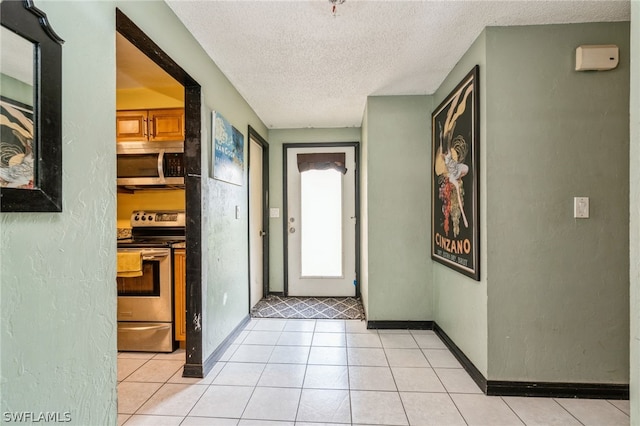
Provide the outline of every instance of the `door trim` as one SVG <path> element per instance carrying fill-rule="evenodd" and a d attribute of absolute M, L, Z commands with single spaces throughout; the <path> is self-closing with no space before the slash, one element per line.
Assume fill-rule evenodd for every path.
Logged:
<path fill-rule="evenodd" d="M 202 315 L 202 260 L 201 237 L 202 232 L 201 177 L 201 85 L 168 55 L 133 22 L 120 9 L 116 8 L 116 30 L 161 68 L 183 85 L 185 90 L 184 106 L 185 110 L 185 201 L 188 220 L 186 226 L 187 271 L 186 282 L 186 356 L 183 377 L 204 377 L 214 365 L 203 361 L 203 348 L 202 329 L 200 322 Z"/>
<path fill-rule="evenodd" d="M 268 210 L 269 202 L 269 144 L 250 124 L 248 127 L 249 143 L 247 159 L 248 169 L 251 167 L 251 163 L 250 147 L 251 139 L 254 139 L 262 148 L 262 204 L 263 217 L 262 228 L 266 233 L 262 239 L 263 267 L 263 296 L 269 295 L 269 239 L 270 235 L 269 226 L 269 214 Z M 249 230 L 251 225 L 250 220 L 248 220 L 247 234 L 248 248 L 248 286 L 249 290 L 248 301 L 248 307 L 249 313 L 251 308 L 251 269 L 250 234 Z M 249 186 L 247 184 L 247 206 L 249 206 L 250 194 Z"/>
<path fill-rule="evenodd" d="M 336 142 L 320 143 L 314 142 L 312 143 L 286 143 L 282 145 L 283 149 L 283 213 L 282 217 L 283 223 L 283 261 L 284 296 L 288 296 L 288 216 L 288 183 L 287 185 L 288 172 L 287 159 L 288 149 L 299 148 L 351 147 L 354 147 L 355 171 L 354 177 L 355 181 L 355 213 L 356 217 L 355 240 L 355 268 L 356 286 L 355 297 L 360 298 L 360 253 L 361 249 L 360 212 L 360 190 L 359 167 L 360 160 L 359 153 L 359 142 Z"/>

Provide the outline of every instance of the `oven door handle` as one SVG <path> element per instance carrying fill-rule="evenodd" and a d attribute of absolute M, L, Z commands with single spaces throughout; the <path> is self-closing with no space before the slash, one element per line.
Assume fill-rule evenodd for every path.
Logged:
<path fill-rule="evenodd" d="M 164 329 L 169 327 L 169 324 L 160 324 L 158 325 L 137 326 L 131 327 L 127 327 L 126 330 L 129 331 L 148 331 L 153 330 Z"/>
<path fill-rule="evenodd" d="M 143 255 L 142 258 L 143 261 L 154 261 L 163 259 L 167 257 L 169 255 Z"/>
<path fill-rule="evenodd" d="M 142 260 L 159 261 L 165 258 L 169 257 L 170 253 L 171 253 L 169 249 L 145 249 L 140 252 Z"/>

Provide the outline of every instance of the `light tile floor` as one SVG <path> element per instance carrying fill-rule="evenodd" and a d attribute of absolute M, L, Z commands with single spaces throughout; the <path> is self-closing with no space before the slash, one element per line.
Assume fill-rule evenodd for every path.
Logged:
<path fill-rule="evenodd" d="M 483 425 L 490 426 L 513 425 L 583 425 L 604 426 L 629 425 L 629 401 L 504 397 L 485 396 L 433 331 L 367 330 L 362 321 L 253 319 L 208 375 L 204 379 L 182 378 L 182 371 L 185 355 L 182 350 L 167 354 L 122 353 L 118 354 L 118 425 L 165 425 L 250 426 L 351 424 L 356 425 Z"/>

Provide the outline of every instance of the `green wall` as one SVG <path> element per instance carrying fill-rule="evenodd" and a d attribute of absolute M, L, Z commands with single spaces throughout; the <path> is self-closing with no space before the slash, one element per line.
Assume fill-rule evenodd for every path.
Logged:
<path fill-rule="evenodd" d="M 434 318 L 437 323 L 465 354 L 486 378 L 488 370 L 487 351 L 488 344 L 487 303 L 487 256 L 487 234 L 486 230 L 487 218 L 487 172 L 490 168 L 487 154 L 490 143 L 487 139 L 487 121 L 485 112 L 487 108 L 486 76 L 492 71 L 486 60 L 486 35 L 484 31 L 460 60 L 433 96 L 433 108 L 437 107 L 475 65 L 479 65 L 480 123 L 479 148 L 480 164 L 480 268 L 481 278 L 479 282 L 460 274 L 440 264 L 433 263 L 433 290 Z M 425 256 L 428 260 L 431 247 Z"/>
<path fill-rule="evenodd" d="M 8 75 L 0 73 L 0 95 L 14 100 L 27 105 L 32 106 L 34 101 L 33 86 L 27 84 Z"/>
<path fill-rule="evenodd" d="M 203 86 L 203 251 L 205 359 L 248 312 L 246 185 L 237 187 L 210 179 L 211 110 L 218 110 L 246 136 L 247 123 L 269 138 L 271 169 L 271 206 L 282 208 L 282 142 L 362 141 L 363 222 L 370 235 L 364 239 L 368 256 L 367 304 L 371 320 L 435 319 L 488 379 L 541 380 L 555 368 L 553 380 L 574 381 L 624 382 L 628 341 L 627 269 L 631 271 L 632 353 L 631 387 L 633 423 L 638 424 L 640 273 L 638 263 L 639 241 L 640 170 L 626 167 L 624 108 L 628 95 L 619 91 L 628 75 L 628 24 L 617 24 L 491 29 L 481 35 L 433 97 L 370 97 L 362 129 L 267 130 L 163 2 L 41 2 L 56 32 L 66 40 L 63 50 L 63 212 L 58 214 L 0 213 L 0 345 L 2 385 L 0 407 L 2 411 L 70 411 L 73 424 L 116 424 L 116 402 L 115 181 L 115 9 L 116 5 Z M 481 65 L 481 144 L 482 280 L 478 283 L 429 260 L 428 188 L 430 184 L 429 113 L 476 63 Z M 623 49 L 621 67 L 614 72 L 572 74 L 572 57 L 576 44 L 615 42 Z M 271 284 L 274 292 L 282 282 L 282 219 L 271 219 Z M 640 159 L 638 72 L 633 75 L 631 165 Z M 571 198 L 575 195 L 591 196 L 591 219 L 576 222 L 571 216 Z M 626 251 L 628 240 L 625 215 L 628 191 L 631 195 L 631 266 Z M 638 2 L 632 2 L 634 46 L 639 43 Z M 543 45 L 545 56 L 537 61 L 523 55 L 527 51 L 540 52 Z M 605 168 L 600 152 L 620 160 Z M 519 106 L 513 93 L 531 95 Z M 631 53 L 634 70 L 639 60 L 637 48 Z M 235 205 L 242 207 L 240 220 L 234 217 Z M 520 176 L 520 167 L 529 174 L 526 182 Z M 559 167 L 567 169 L 558 182 Z M 513 236 L 526 244 L 513 245 Z M 571 117 L 558 125 L 557 117 Z"/>
<path fill-rule="evenodd" d="M 202 116 L 203 294 L 203 360 L 207 358 L 248 313 L 247 185 L 235 186 L 210 179 L 211 111 L 218 110 L 246 137 L 249 124 L 262 134 L 268 134 L 265 126 L 192 37 L 163 1 L 129 2 L 99 1 L 67 2 L 46 1 L 38 5 L 47 14 L 54 29 L 66 42 L 63 49 L 63 214 L 1 214 L 1 326 L 0 331 L 2 380 L 1 411 L 71 411 L 72 424 L 116 424 L 116 308 L 115 267 L 116 250 L 115 122 L 115 8 L 119 8 L 202 86 Z M 241 206 L 240 219 L 235 219 L 235 206 Z"/>
<path fill-rule="evenodd" d="M 46 13 L 53 28 L 64 39 L 62 71 L 62 142 L 63 148 L 62 213 L 0 213 L 0 269 L 1 291 L 0 328 L 1 390 L 0 412 L 69 412 L 73 425 L 103 425 L 116 423 L 116 307 L 115 266 L 116 251 L 115 224 L 115 96 L 114 3 L 106 2 L 75 3 L 71 14 L 69 3 L 41 2 L 37 5 Z"/>
<path fill-rule="evenodd" d="M 629 24 L 625 23 L 487 28 L 462 58 L 433 97 L 434 106 L 439 104 L 473 66 L 480 64 L 480 133 L 481 279 L 478 283 L 436 263 L 433 267 L 435 320 L 489 380 L 624 383 L 628 381 L 628 239 L 628 143 Z M 621 64 L 616 70 L 605 72 L 573 72 L 575 49 L 580 44 L 617 44 L 621 50 Z M 592 218 L 584 220 L 573 219 L 573 196 L 590 196 Z"/>
<path fill-rule="evenodd" d="M 282 160 L 283 152 L 282 145 L 286 143 L 315 143 L 338 142 L 360 142 L 361 128 L 329 128 L 323 129 L 309 128 L 307 129 L 272 129 L 268 131 L 269 154 L 269 208 L 280 208 L 280 218 L 269 218 L 269 254 L 270 258 L 269 265 L 269 283 L 271 292 L 282 292 L 284 288 L 283 220 L 282 215 L 284 210 L 283 199 L 283 165 Z"/>
<path fill-rule="evenodd" d="M 485 142 L 487 191 L 482 194 L 486 198 L 488 302 L 488 378 L 492 380 L 619 383 L 628 383 L 628 317 L 628 195 L 629 23 L 608 23 L 499 28 L 487 28 L 486 116 L 487 132 Z M 575 48 L 582 44 L 615 44 L 619 46 L 621 62 L 616 70 L 605 72 L 574 72 Z M 573 218 L 574 196 L 590 196 L 590 219 Z"/>
<path fill-rule="evenodd" d="M 640 425 L 640 261 L 640 212 L 640 77 L 640 1 L 634 0 L 631 4 L 631 73 L 630 106 L 631 126 L 630 169 L 630 266 L 631 292 L 630 298 L 631 324 L 630 343 L 631 347 L 630 356 L 630 387 L 631 417 L 633 425 Z"/>
<path fill-rule="evenodd" d="M 201 178 L 202 200 L 202 266 L 203 288 L 203 360 L 207 359 L 229 334 L 248 314 L 249 281 L 248 276 L 248 219 L 246 166 L 248 139 L 247 130 L 249 124 L 261 135 L 267 135 L 267 129 L 254 112 L 164 2 L 123 2 L 118 5 L 128 17 L 133 21 L 194 79 L 202 86 L 202 173 Z M 211 161 L 212 111 L 218 111 L 237 129 L 244 135 L 245 159 L 245 174 L 243 186 L 239 186 L 211 179 Z M 235 215 L 236 205 L 240 208 L 239 219 Z"/>
<path fill-rule="evenodd" d="M 408 320 L 419 321 L 433 319 L 431 275 L 431 263 L 428 259 L 430 246 L 428 237 L 430 230 L 429 212 L 430 164 L 429 140 L 431 105 L 430 98 L 426 96 L 386 96 L 368 98 L 366 111 L 367 127 L 365 175 L 367 180 L 367 219 L 365 232 L 367 236 L 368 292 L 367 320 Z"/>
<path fill-rule="evenodd" d="M 368 317 L 369 309 L 369 238 L 368 234 L 369 222 L 368 179 L 369 145 L 369 109 L 366 104 L 363 116 L 361 131 L 361 144 L 360 157 L 363 167 L 360 168 L 360 218 L 359 218 L 361 250 L 360 269 L 360 284 L 361 300 L 365 313 L 365 317 Z"/>

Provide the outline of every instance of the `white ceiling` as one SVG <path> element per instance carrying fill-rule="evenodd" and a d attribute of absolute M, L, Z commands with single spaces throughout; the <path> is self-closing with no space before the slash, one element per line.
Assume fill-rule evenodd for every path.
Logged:
<path fill-rule="evenodd" d="M 325 0 L 271 1 L 222 1 L 164 0 L 269 128 L 287 128 L 360 127 L 367 95 L 431 94 L 436 90 L 456 63 L 486 26 L 501 26 L 630 20 L 630 1 L 568 1 L 564 0 L 546 1 L 380 1 L 348 0 L 337 8 L 336 17 L 331 14 L 331 4 Z"/>

